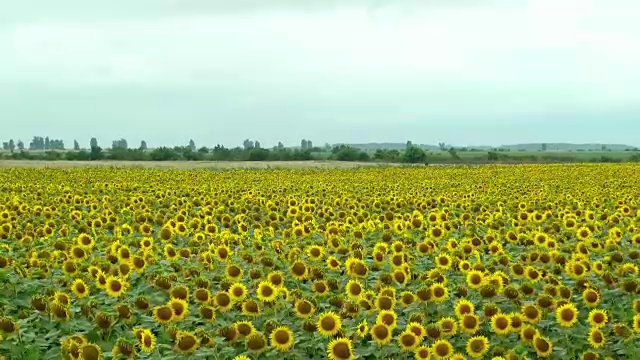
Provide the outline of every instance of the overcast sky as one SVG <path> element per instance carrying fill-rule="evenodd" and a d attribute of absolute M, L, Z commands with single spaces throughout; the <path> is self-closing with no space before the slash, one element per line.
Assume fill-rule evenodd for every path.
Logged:
<path fill-rule="evenodd" d="M 344 142 L 393 142 L 436 143 L 440 141 L 457 145 L 492 145 L 531 142 L 595 142 L 640 145 L 640 3 L 635 0 L 291 0 L 125 0 L 96 1 L 76 0 L 8 0 L 0 13 L 0 138 L 5 141 L 11 137 L 29 142 L 33 135 L 63 138 L 69 147 L 75 137 L 84 145 L 94 136 L 104 145 L 123 136 L 134 146 L 144 138 L 150 146 L 185 144 L 193 137 L 197 145 L 240 145 L 244 138 L 258 139 L 265 146 L 298 144 L 305 137 L 317 144 Z"/>

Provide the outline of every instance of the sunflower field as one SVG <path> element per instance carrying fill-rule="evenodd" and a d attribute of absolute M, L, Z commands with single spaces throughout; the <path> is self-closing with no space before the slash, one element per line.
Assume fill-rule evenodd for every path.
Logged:
<path fill-rule="evenodd" d="M 0 169 L 0 359 L 38 360 L 43 359 L 314 359 L 640 359 L 640 165 L 609 164 L 605 165 L 539 165 L 311 170 L 239 170 L 229 171 L 92 168 L 60 169 Z"/>

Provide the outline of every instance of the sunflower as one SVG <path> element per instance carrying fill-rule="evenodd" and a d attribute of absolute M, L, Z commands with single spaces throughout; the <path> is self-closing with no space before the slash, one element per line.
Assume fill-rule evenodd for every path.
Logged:
<path fill-rule="evenodd" d="M 183 354 L 191 354 L 197 350 L 200 344 L 198 339 L 193 333 L 184 331 L 179 331 L 176 335 L 176 342 L 174 348 L 178 353 Z"/>
<path fill-rule="evenodd" d="M 259 283 L 257 290 L 257 295 L 260 300 L 264 302 L 271 302 L 275 301 L 278 295 L 277 289 L 274 285 L 267 281 L 263 281 Z"/>
<path fill-rule="evenodd" d="M 480 320 L 478 316 L 474 314 L 466 314 L 459 320 L 459 324 L 462 331 L 466 333 L 471 335 L 475 334 L 478 330 L 480 326 Z"/>
<path fill-rule="evenodd" d="M 312 289 L 318 296 L 323 296 L 328 294 L 329 292 L 329 287 L 327 281 L 323 280 L 313 282 Z"/>
<path fill-rule="evenodd" d="M 211 299 L 211 294 L 209 290 L 205 288 L 199 288 L 194 291 L 193 296 L 194 300 L 199 303 L 206 303 L 210 301 Z"/>
<path fill-rule="evenodd" d="M 292 277 L 297 280 L 302 280 L 306 278 L 308 273 L 308 268 L 305 263 L 301 260 L 297 260 L 299 261 L 296 261 L 291 265 L 290 270 Z"/>
<path fill-rule="evenodd" d="M 222 312 L 226 312 L 230 310 L 232 308 L 233 304 L 232 299 L 228 292 L 222 291 L 220 291 L 214 296 L 213 301 L 217 308 Z"/>
<path fill-rule="evenodd" d="M 527 322 L 532 323 L 530 324 L 535 324 L 540 321 L 541 317 L 542 317 L 542 313 L 539 308 L 535 305 L 531 304 L 527 304 L 522 307 L 522 311 L 521 311 L 525 318 Z"/>
<path fill-rule="evenodd" d="M 313 246 L 308 247 L 306 253 L 307 251 L 307 254 L 311 260 L 316 261 L 322 260 L 322 259 L 324 255 L 324 250 L 321 246 L 315 245 L 311 245 Z"/>
<path fill-rule="evenodd" d="M 232 301 L 237 302 L 243 301 L 246 297 L 247 295 L 247 288 L 244 284 L 240 283 L 233 283 L 229 288 L 228 293 L 232 300 Z"/>
<path fill-rule="evenodd" d="M 376 297 L 375 306 L 376 304 L 376 309 L 380 311 L 385 310 L 392 310 L 395 306 L 396 301 L 394 297 L 389 296 L 380 294 Z"/>
<path fill-rule="evenodd" d="M 338 259 L 333 256 L 329 256 L 326 260 L 327 267 L 332 271 L 338 271 L 341 267 L 342 264 L 341 263 Z"/>
<path fill-rule="evenodd" d="M 242 336 L 248 336 L 256 332 L 256 330 L 252 322 L 248 321 L 239 321 L 233 324 L 233 326 L 237 329 L 235 330 Z"/>
<path fill-rule="evenodd" d="M 473 304 L 469 300 L 462 298 L 457 301 L 455 305 L 454 310 L 456 317 L 461 318 L 465 315 L 469 314 L 473 314 L 475 312 L 475 308 Z"/>
<path fill-rule="evenodd" d="M 466 282 L 468 287 L 472 289 L 480 289 L 486 282 L 486 280 L 483 273 L 477 270 L 470 270 L 466 275 Z"/>
<path fill-rule="evenodd" d="M 362 285 L 359 281 L 355 280 L 349 280 L 349 281 L 346 286 L 346 293 L 349 298 L 354 299 L 358 299 L 364 291 L 364 289 Z"/>
<path fill-rule="evenodd" d="M 246 337 L 245 342 L 245 346 L 246 350 L 252 353 L 260 353 L 264 352 L 267 348 L 268 344 L 267 345 L 267 340 L 264 335 L 264 334 L 256 332 Z"/>
<path fill-rule="evenodd" d="M 86 360 L 99 360 L 103 358 L 102 351 L 100 347 L 95 344 L 90 343 L 86 344 L 82 344 L 79 350 L 79 359 Z"/>
<path fill-rule="evenodd" d="M 119 358 L 119 354 L 127 358 L 136 358 L 136 352 L 135 347 L 136 343 L 128 339 L 124 338 L 119 338 L 116 342 L 112 350 L 112 358 Z"/>
<path fill-rule="evenodd" d="M 169 305 L 164 305 L 160 306 L 156 306 L 153 310 L 153 316 L 155 321 L 160 324 L 164 324 L 164 325 L 168 324 L 172 321 L 174 316 L 174 312 L 173 308 Z"/>
<path fill-rule="evenodd" d="M 216 319 L 215 312 L 215 308 L 211 306 L 207 305 L 201 305 L 199 309 L 199 313 L 200 315 L 205 321 L 212 322 Z"/>
<path fill-rule="evenodd" d="M 376 317 L 376 324 L 384 324 L 388 326 L 391 330 L 395 329 L 397 325 L 397 315 L 394 311 L 388 310 L 382 310 L 384 311 L 380 311 Z"/>
<path fill-rule="evenodd" d="M 305 319 L 309 318 L 314 314 L 315 310 L 315 306 L 310 302 L 307 300 L 301 299 L 296 301 L 294 308 L 296 315 L 300 318 Z"/>
<path fill-rule="evenodd" d="M 51 314 L 53 314 L 55 318 L 61 321 L 66 321 L 70 319 L 70 315 L 71 315 L 68 308 L 64 305 L 54 301 L 51 305 Z"/>
<path fill-rule="evenodd" d="M 640 333 L 640 314 L 636 314 L 633 319 L 633 326 L 634 332 L 639 333 Z"/>
<path fill-rule="evenodd" d="M 504 335 L 508 334 L 511 330 L 511 320 L 509 315 L 500 313 L 495 315 L 491 319 L 491 327 L 493 332 L 499 335 Z"/>
<path fill-rule="evenodd" d="M 166 244 L 164 247 L 164 258 L 170 261 L 172 261 L 178 258 L 178 253 L 174 247 L 170 244 Z"/>
<path fill-rule="evenodd" d="M 322 335 L 328 337 L 333 336 L 338 333 L 341 329 L 341 318 L 335 313 L 330 311 L 320 314 L 316 323 L 318 332 Z"/>
<path fill-rule="evenodd" d="M 520 313 L 518 312 L 514 312 L 509 314 L 510 322 L 510 328 L 511 332 L 518 333 L 519 333 L 525 321 L 525 320 L 524 316 Z"/>
<path fill-rule="evenodd" d="M 189 296 L 189 290 L 186 286 L 182 285 L 174 287 L 170 290 L 170 297 L 182 300 L 187 300 Z"/>
<path fill-rule="evenodd" d="M 143 257 L 136 255 L 131 258 L 130 264 L 136 272 L 143 272 L 147 265 L 147 262 Z"/>
<path fill-rule="evenodd" d="M 533 345 L 534 349 L 539 357 L 546 357 L 550 356 L 553 350 L 553 345 L 550 340 L 546 338 L 539 335 L 538 335 L 533 338 Z"/>
<path fill-rule="evenodd" d="M 381 345 L 387 344 L 391 341 L 392 335 L 392 331 L 387 325 L 380 323 L 373 325 L 370 331 L 373 340 L 377 343 Z"/>
<path fill-rule="evenodd" d="M 122 280 L 116 277 L 111 276 L 106 279 L 106 291 L 109 296 L 114 297 L 119 297 L 125 292 L 128 285 Z"/>
<path fill-rule="evenodd" d="M 592 328 L 589 333 L 588 340 L 589 344 L 594 348 L 596 349 L 600 348 L 604 346 L 606 340 L 604 335 L 600 329 L 598 328 Z"/>
<path fill-rule="evenodd" d="M 427 360 L 431 359 L 431 350 L 429 347 L 425 346 L 421 346 L 417 348 L 416 348 L 414 352 L 414 356 L 415 360 Z"/>
<path fill-rule="evenodd" d="M 327 349 L 327 355 L 330 360 L 351 360 L 355 359 L 351 340 L 347 338 L 339 338 L 333 340 L 328 344 Z"/>
<path fill-rule="evenodd" d="M 402 351 L 409 352 L 413 352 L 420 342 L 420 339 L 411 331 L 407 329 L 400 334 L 398 338 L 398 342 L 400 347 L 401 347 Z"/>
<path fill-rule="evenodd" d="M 418 322 L 410 322 L 407 326 L 407 330 L 409 330 L 413 332 L 420 340 L 426 335 L 426 330 L 424 326 Z"/>
<path fill-rule="evenodd" d="M 294 341 L 294 334 L 289 328 L 285 326 L 281 326 L 273 330 L 270 334 L 270 343 L 272 347 L 279 351 L 284 352 L 289 351 L 293 347 Z"/>
<path fill-rule="evenodd" d="M 533 342 L 534 337 L 541 335 L 538 329 L 531 325 L 524 325 L 521 330 L 520 333 L 520 338 L 523 342 L 528 344 Z"/>
<path fill-rule="evenodd" d="M 346 270 L 349 275 L 357 278 L 364 278 L 368 275 L 369 269 L 363 260 L 353 257 L 351 257 L 346 260 L 345 265 Z"/>
<path fill-rule="evenodd" d="M 19 329 L 19 324 L 15 321 L 8 317 L 0 317 L 0 332 L 4 333 L 5 334 L 12 334 L 18 331 Z"/>
<path fill-rule="evenodd" d="M 65 293 L 60 291 L 56 291 L 54 294 L 53 298 L 55 302 L 62 304 L 66 306 L 69 306 L 70 302 L 70 297 L 69 295 Z"/>
<path fill-rule="evenodd" d="M 243 302 L 242 306 L 242 310 L 243 314 L 250 316 L 257 316 L 261 313 L 261 309 L 259 303 L 255 301 L 251 300 L 247 300 Z"/>
<path fill-rule="evenodd" d="M 84 298 L 88 296 L 89 294 L 89 289 L 85 282 L 81 279 L 75 279 L 71 286 L 71 289 L 75 295 L 79 298 Z"/>
<path fill-rule="evenodd" d="M 225 275 L 226 279 L 233 281 L 238 281 L 242 278 L 243 274 L 243 270 L 238 266 L 234 264 L 228 264 L 225 269 Z"/>
<path fill-rule="evenodd" d="M 446 301 L 449 297 L 449 293 L 447 287 L 439 283 L 436 283 L 432 285 L 431 284 L 430 288 L 432 296 L 432 300 L 435 302 L 442 302 Z"/>
<path fill-rule="evenodd" d="M 453 351 L 453 347 L 451 343 L 446 340 L 442 339 L 437 341 L 431 346 L 431 351 L 434 357 L 439 360 L 442 359 L 448 359 L 452 355 Z"/>
<path fill-rule="evenodd" d="M 593 309 L 595 310 L 591 310 L 589 314 L 588 319 L 589 324 L 593 327 L 599 328 L 605 326 L 608 320 L 608 316 L 606 311 L 605 310 L 597 309 Z"/>
<path fill-rule="evenodd" d="M 368 320 L 364 320 L 357 326 L 356 335 L 358 336 L 362 338 L 363 338 L 367 335 L 369 331 L 369 327 L 367 321 Z"/>
<path fill-rule="evenodd" d="M 39 312 L 43 312 L 47 310 L 48 306 L 47 300 L 45 296 L 41 295 L 34 295 L 31 299 L 30 304 L 32 309 L 39 311 Z"/>
<path fill-rule="evenodd" d="M 280 287 L 284 285 L 284 279 L 285 279 L 284 275 L 285 274 L 280 271 L 273 271 L 268 274 L 267 279 L 272 285 L 276 287 Z"/>
<path fill-rule="evenodd" d="M 182 320 L 187 316 L 189 312 L 189 308 L 188 304 L 185 300 L 176 298 L 171 298 L 167 305 L 171 307 L 173 312 L 173 316 L 172 321 L 178 321 Z"/>
<path fill-rule="evenodd" d="M 469 339 L 466 344 L 466 351 L 469 356 L 473 358 L 483 358 L 484 354 L 488 352 L 490 344 L 488 339 L 483 336 L 476 336 Z"/>
<path fill-rule="evenodd" d="M 583 302 L 589 307 L 596 307 L 600 302 L 600 294 L 595 290 L 591 288 L 588 288 L 583 291 L 582 296 Z"/>
<path fill-rule="evenodd" d="M 150 354 L 154 352 L 156 347 L 157 342 L 156 339 L 155 335 L 148 329 L 144 329 L 141 334 L 139 340 L 139 346 L 142 351 Z"/>
<path fill-rule="evenodd" d="M 578 320 L 578 312 L 575 306 L 570 303 L 560 306 L 556 311 L 556 321 L 563 327 L 572 327 Z"/>
<path fill-rule="evenodd" d="M 78 266 L 76 262 L 72 260 L 65 260 L 62 267 L 63 272 L 67 275 L 72 275 L 76 273 L 78 269 Z M 0 268 L 6 268 L 6 264 L 5 266 L 0 266 Z"/>
<path fill-rule="evenodd" d="M 597 360 L 601 357 L 600 356 L 598 353 L 591 351 L 585 351 L 581 356 L 580 360 Z"/>
<path fill-rule="evenodd" d="M 400 295 L 400 302 L 403 306 L 407 307 L 414 303 L 416 301 L 417 297 L 415 294 L 409 291 L 403 291 Z"/>
<path fill-rule="evenodd" d="M 443 336 L 450 337 L 455 335 L 457 331 L 457 324 L 455 320 L 453 318 L 449 317 L 445 317 L 438 320 L 437 325 L 438 328 Z"/>
<path fill-rule="evenodd" d="M 80 246 L 73 246 L 70 250 L 70 255 L 74 260 L 79 261 L 80 261 L 86 258 L 87 256 L 86 252 L 84 248 Z"/>

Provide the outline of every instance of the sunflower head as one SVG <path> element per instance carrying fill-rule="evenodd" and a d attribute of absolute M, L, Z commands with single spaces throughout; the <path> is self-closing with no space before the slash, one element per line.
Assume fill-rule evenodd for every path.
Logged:
<path fill-rule="evenodd" d="M 355 359 L 355 357 L 352 346 L 351 340 L 347 338 L 338 338 L 330 342 L 327 347 L 327 355 L 330 360 L 350 360 Z"/>

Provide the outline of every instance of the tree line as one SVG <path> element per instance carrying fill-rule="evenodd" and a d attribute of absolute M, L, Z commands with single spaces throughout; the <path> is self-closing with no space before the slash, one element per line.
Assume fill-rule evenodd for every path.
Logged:
<path fill-rule="evenodd" d="M 475 163 L 494 162 L 507 163 L 530 162 L 614 162 L 627 161 L 640 162 L 640 154 L 636 152 L 625 158 L 605 156 L 583 159 L 570 155 L 553 154 L 531 155 L 509 155 L 501 149 L 493 149 L 487 152 L 477 151 L 477 155 L 460 157 L 461 153 L 470 152 L 465 148 L 458 149 L 439 142 L 440 155 L 435 156 L 409 141 L 403 149 L 378 149 L 374 152 L 366 151 L 344 144 L 331 146 L 327 144 L 321 147 L 315 146 L 311 140 L 303 139 L 298 147 L 286 147 L 280 142 L 272 148 L 263 148 L 258 140 L 245 139 L 241 146 L 230 148 L 220 145 L 210 148 L 205 146 L 197 147 L 195 141 L 191 140 L 184 146 L 149 148 L 143 139 L 138 146 L 131 147 L 127 140 L 123 138 L 111 141 L 111 148 L 103 149 L 96 138 L 91 138 L 88 148 L 82 148 L 76 139 L 73 144 L 73 151 L 65 149 L 63 140 L 34 136 L 28 147 L 21 140 L 15 141 L 11 139 L 3 143 L 4 154 L 0 153 L 0 158 L 20 160 L 56 160 L 87 161 L 110 160 L 147 161 L 287 161 L 330 160 L 360 162 L 381 162 L 419 164 L 438 163 Z"/>

